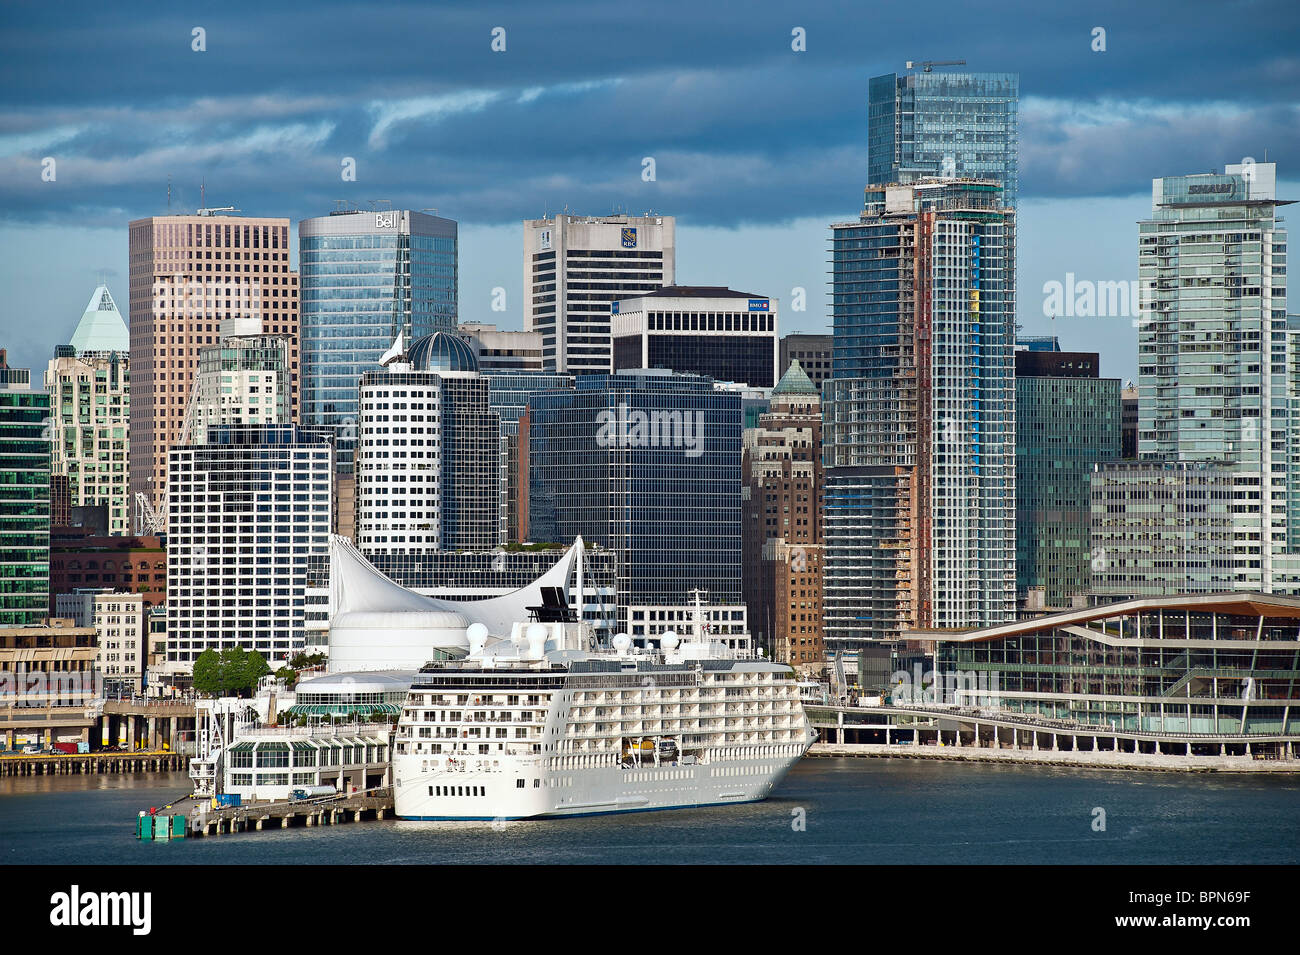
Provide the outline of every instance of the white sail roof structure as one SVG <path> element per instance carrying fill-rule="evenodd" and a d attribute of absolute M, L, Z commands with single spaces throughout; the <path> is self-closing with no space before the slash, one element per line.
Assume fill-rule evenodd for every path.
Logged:
<path fill-rule="evenodd" d="M 378 570 L 359 552 L 348 538 L 336 535 L 331 538 L 330 558 L 330 611 L 332 631 L 336 619 L 345 614 L 367 613 L 434 612 L 460 615 L 469 624 L 482 623 L 493 636 L 509 636 L 514 623 L 528 620 L 529 607 L 543 605 L 542 587 L 559 587 L 568 599 L 568 581 L 577 562 L 580 582 L 584 545 L 580 536 L 560 559 L 530 585 L 505 594 L 480 600 L 456 601 L 436 598 L 420 594 L 395 582 Z"/>

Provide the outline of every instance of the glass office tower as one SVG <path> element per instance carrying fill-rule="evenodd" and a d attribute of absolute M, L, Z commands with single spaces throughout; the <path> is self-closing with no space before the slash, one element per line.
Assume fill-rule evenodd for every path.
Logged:
<path fill-rule="evenodd" d="M 931 72 L 927 71 L 883 75 L 870 79 L 868 111 L 868 184 L 904 183 L 934 177 L 992 179 L 1003 183 L 1006 204 L 1015 209 L 1018 195 L 1018 73 Z"/>
<path fill-rule="evenodd" d="M 576 389 L 535 394 L 530 397 L 526 438 L 531 478 L 528 535 L 532 541 L 567 542 L 577 536 L 616 551 L 621 625 L 628 605 L 689 605 L 691 590 L 706 590 L 705 604 L 742 603 L 741 478 L 742 415 L 740 394 L 715 390 L 710 379 L 653 369 L 578 376 Z"/>
<path fill-rule="evenodd" d="M 300 318 L 303 364 L 301 422 L 311 428 L 329 427 L 335 431 L 339 469 L 351 474 L 355 442 L 358 389 L 361 373 L 378 368 L 378 361 L 401 331 L 409 341 L 440 331 L 455 332 L 457 311 L 457 265 L 458 229 L 456 221 L 412 211 L 347 211 L 299 222 L 300 268 Z"/>
<path fill-rule="evenodd" d="M 1091 583 L 1090 484 L 1094 464 L 1121 458 L 1122 422 L 1119 379 L 1100 378 L 1098 352 L 1016 351 L 1016 500 L 1017 594 L 1029 597 L 1029 608 L 1068 606 L 1070 597 L 1087 592 Z"/>
<path fill-rule="evenodd" d="M 38 624 L 49 615 L 50 495 L 51 444 L 49 435 L 50 419 L 50 395 L 30 388 L 30 370 L 8 368 L 6 350 L 0 347 L 0 626 Z"/>

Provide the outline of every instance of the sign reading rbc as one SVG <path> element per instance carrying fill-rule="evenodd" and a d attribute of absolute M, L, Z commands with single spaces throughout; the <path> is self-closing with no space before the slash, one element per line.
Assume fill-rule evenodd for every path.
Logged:
<path fill-rule="evenodd" d="M 634 227 L 626 227 L 622 229 L 622 246 L 626 248 L 635 248 L 637 245 L 637 229 Z"/>

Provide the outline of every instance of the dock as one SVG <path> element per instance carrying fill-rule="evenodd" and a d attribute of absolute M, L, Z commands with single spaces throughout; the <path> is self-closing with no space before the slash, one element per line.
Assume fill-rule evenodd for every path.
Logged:
<path fill-rule="evenodd" d="M 158 817 L 185 818 L 184 833 L 190 838 L 295 827 L 314 827 L 384 819 L 392 814 L 394 804 L 391 786 L 314 799 L 258 803 L 212 808 L 208 800 L 186 797 L 159 811 Z"/>
<path fill-rule="evenodd" d="M 188 762 L 184 755 L 169 751 L 149 751 L 105 751 L 85 753 L 7 754 L 0 757 L 0 776 L 84 775 L 89 774 L 117 775 L 150 772 L 184 771 Z"/>

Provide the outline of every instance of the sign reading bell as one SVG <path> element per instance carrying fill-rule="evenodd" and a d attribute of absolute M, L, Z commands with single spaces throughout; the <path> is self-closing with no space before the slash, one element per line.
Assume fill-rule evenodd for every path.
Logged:
<path fill-rule="evenodd" d="M 386 229 L 397 228 L 400 223 L 400 213 L 396 212 L 385 212 L 376 214 L 375 228 Z"/>

